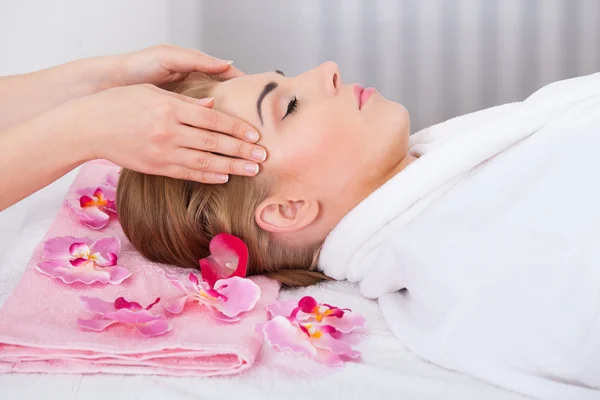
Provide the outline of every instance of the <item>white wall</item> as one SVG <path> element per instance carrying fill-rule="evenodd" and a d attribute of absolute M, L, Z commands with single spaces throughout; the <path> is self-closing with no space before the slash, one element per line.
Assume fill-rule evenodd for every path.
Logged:
<path fill-rule="evenodd" d="M 178 34 L 171 34 L 170 27 L 179 25 L 170 21 L 171 17 L 178 15 L 176 22 L 184 23 L 188 15 L 197 19 L 197 15 L 183 11 L 194 9 L 193 0 L 179 0 L 172 2 L 165 0 L 38 0 L 0 0 L 0 76 L 28 72 L 84 57 L 131 51 L 160 43 L 185 40 L 188 45 L 193 45 L 193 30 L 177 30 Z M 65 179 L 5 211 L 0 213 L 0 260 L 21 224 L 33 222 L 25 220 L 25 209 L 40 207 L 48 194 L 66 189 Z"/>
<path fill-rule="evenodd" d="M 86 0 L 59 0 L 45 1 L 23 0 L 3 0 L 0 5 L 0 75 L 20 73 L 54 65 L 78 58 L 130 51 L 154 44 L 168 41 L 168 0 L 129 0 L 125 1 L 113 0 L 94 1 Z"/>

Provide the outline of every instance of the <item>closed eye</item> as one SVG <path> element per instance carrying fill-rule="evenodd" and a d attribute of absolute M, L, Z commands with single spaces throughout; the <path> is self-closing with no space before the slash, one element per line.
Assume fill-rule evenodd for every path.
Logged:
<path fill-rule="evenodd" d="M 282 119 L 282 120 L 286 118 L 288 115 L 292 114 L 297 110 L 298 102 L 296 96 L 293 96 L 290 100 L 288 104 L 286 113 Z"/>

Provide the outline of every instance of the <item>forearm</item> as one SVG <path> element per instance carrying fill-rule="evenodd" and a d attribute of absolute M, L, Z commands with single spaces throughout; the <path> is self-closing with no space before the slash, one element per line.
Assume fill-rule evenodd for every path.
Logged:
<path fill-rule="evenodd" d="M 60 107 L 51 111 L 40 115 L 26 122 L 0 133 L 0 211 L 19 201 L 56 180 L 90 158 L 85 144 L 83 135 L 79 135 L 73 123 L 73 119 L 68 108 Z"/>
<path fill-rule="evenodd" d="M 85 59 L 72 62 L 47 69 L 23 75 L 0 77 L 0 132 L 19 124 L 41 113 L 51 109 L 69 100 L 85 96 L 115 86 L 120 78 L 119 66 L 114 57 L 98 57 L 97 58 Z"/>

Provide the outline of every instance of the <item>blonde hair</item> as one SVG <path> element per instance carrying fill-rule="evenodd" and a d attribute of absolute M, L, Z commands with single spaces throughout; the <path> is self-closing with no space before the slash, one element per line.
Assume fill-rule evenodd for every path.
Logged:
<path fill-rule="evenodd" d="M 199 269 L 199 259 L 209 256 L 209 242 L 215 235 L 225 232 L 239 237 L 247 244 L 249 251 L 248 275 L 266 275 L 289 287 L 311 285 L 328 278 L 316 270 L 316 263 L 321 243 L 314 243 L 305 246 L 285 244 L 257 225 L 254 218 L 255 209 L 269 196 L 270 181 L 268 173 L 263 172 L 255 178 L 232 176 L 226 184 L 212 185 L 141 173 L 123 168 L 119 181 L 117 192 L 117 204 L 120 223 L 126 236 L 137 250 L 149 260 L 188 268 Z M 173 85 L 168 89 L 196 99 L 208 97 L 218 81 L 197 73 L 193 78 L 182 84 Z"/>

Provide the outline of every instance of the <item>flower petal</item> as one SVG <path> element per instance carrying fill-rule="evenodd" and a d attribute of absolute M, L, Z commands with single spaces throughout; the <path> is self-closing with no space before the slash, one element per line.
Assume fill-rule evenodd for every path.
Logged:
<path fill-rule="evenodd" d="M 190 281 L 186 282 L 185 283 L 181 281 L 174 275 L 169 274 L 165 271 L 163 271 L 163 273 L 167 279 L 169 279 L 174 286 L 181 292 L 184 294 L 195 294 L 196 292 L 192 286 L 189 282 Z"/>
<path fill-rule="evenodd" d="M 106 206 L 105 207 L 106 211 L 110 212 L 114 214 L 117 214 L 116 200 L 108 200 L 108 202 Z"/>
<path fill-rule="evenodd" d="M 242 240 L 235 236 L 226 233 L 222 233 L 213 237 L 209 245 L 211 256 L 199 261 L 203 280 L 213 287 L 217 280 L 234 276 L 245 277 L 248 259 L 248 248 Z M 204 264 L 202 260 L 207 260 Z"/>
<path fill-rule="evenodd" d="M 153 306 L 159 303 L 161 299 L 160 297 L 157 297 L 154 301 L 145 307 L 146 310 L 150 310 Z"/>
<path fill-rule="evenodd" d="M 344 338 L 336 339 L 328 334 L 324 334 L 316 339 L 312 339 L 312 343 L 316 348 L 327 350 L 337 355 L 353 359 L 360 357 L 360 352 L 353 350 L 348 342 L 345 341 Z"/>
<path fill-rule="evenodd" d="M 124 268 L 120 267 L 106 267 L 102 269 L 109 271 L 110 277 L 110 278 L 108 282 L 109 283 L 113 285 L 118 285 L 131 276 L 131 272 Z"/>
<path fill-rule="evenodd" d="M 81 242 L 73 242 L 68 248 L 68 250 L 71 256 L 75 258 L 86 257 L 90 252 L 89 246 L 87 243 Z"/>
<path fill-rule="evenodd" d="M 69 251 L 71 245 L 75 243 L 82 243 L 89 246 L 92 242 L 92 240 L 85 238 L 78 238 L 71 236 L 66 236 L 62 237 L 58 237 L 52 238 L 46 241 L 43 246 L 42 253 L 42 259 L 50 260 L 57 259 L 69 259 L 74 258 Z"/>
<path fill-rule="evenodd" d="M 157 319 L 150 321 L 142 323 L 132 324 L 142 335 L 150 337 L 153 336 L 161 335 L 168 332 L 171 329 L 167 320 L 163 318 Z"/>
<path fill-rule="evenodd" d="M 270 316 L 271 317 L 279 316 L 290 317 L 292 313 L 297 306 L 298 302 L 297 300 L 287 300 L 283 301 L 277 301 L 267 306 L 266 309 Z"/>
<path fill-rule="evenodd" d="M 104 237 L 92 243 L 90 247 L 90 253 L 100 253 L 103 258 L 107 260 L 111 260 L 110 254 L 116 255 L 117 257 L 120 253 L 121 248 L 121 244 L 120 240 L 116 237 Z M 98 263 L 103 266 L 112 266 L 116 264 L 109 265 L 105 265 Z"/>
<path fill-rule="evenodd" d="M 188 278 L 192 285 L 195 290 L 198 291 L 199 281 L 195 274 L 191 273 L 188 276 Z"/>
<path fill-rule="evenodd" d="M 332 326 L 339 331 L 343 333 L 348 333 L 352 332 L 356 328 L 364 326 L 365 322 L 365 318 L 359 314 L 349 311 L 344 311 L 344 315 L 340 318 L 334 317 L 326 317 L 326 323 Z"/>
<path fill-rule="evenodd" d="M 71 261 L 63 260 L 53 260 L 40 262 L 36 265 L 36 269 L 40 272 L 55 278 L 59 278 L 64 282 L 68 284 L 75 282 L 81 282 L 85 284 L 91 284 L 96 282 L 100 282 L 104 284 L 111 283 L 109 284 L 117 285 L 121 283 L 131 275 L 131 272 L 121 267 L 101 267 L 95 266 L 93 262 L 81 258 L 82 263 L 77 263 L 76 260 Z M 77 265 L 70 265 L 74 263 Z"/>
<path fill-rule="evenodd" d="M 343 359 L 338 355 L 328 350 L 319 348 L 314 358 L 317 362 L 328 365 L 334 366 L 338 366 L 343 364 Z"/>
<path fill-rule="evenodd" d="M 40 272 L 55 278 L 59 278 L 64 282 L 68 284 L 75 282 L 81 282 L 86 284 L 90 284 L 98 281 L 105 284 L 109 282 L 111 277 L 108 268 L 96 268 L 92 262 L 88 262 L 78 267 L 71 266 L 68 260 L 52 260 L 50 261 L 44 261 L 40 262 L 36 265 L 36 269 Z"/>
<path fill-rule="evenodd" d="M 69 262 L 72 266 L 76 267 L 80 267 L 92 261 L 86 258 L 77 258 L 73 260 L 69 260 Z"/>
<path fill-rule="evenodd" d="M 298 301 L 298 308 L 305 313 L 314 313 L 316 308 L 318 309 L 318 304 L 316 300 L 312 297 L 310 296 L 305 296 Z"/>
<path fill-rule="evenodd" d="M 57 268 L 64 267 L 65 263 L 69 263 L 65 260 L 51 260 L 49 261 L 43 261 L 36 264 L 36 269 L 40 272 L 44 274 L 52 277 L 56 277 L 54 274 L 54 272 Z"/>
<path fill-rule="evenodd" d="M 166 320 L 166 317 L 163 315 L 154 314 L 149 311 L 145 309 L 138 310 L 134 310 L 123 308 L 115 312 L 107 314 L 107 318 L 115 320 L 122 323 L 131 324 L 144 324 L 158 320 Z"/>
<path fill-rule="evenodd" d="M 101 190 L 103 199 L 109 201 L 115 201 L 116 197 L 116 187 L 109 186 L 105 185 L 101 185 L 96 188 L 95 188 L 94 192 L 95 194 L 99 188 Z"/>
<path fill-rule="evenodd" d="M 236 276 L 226 279 L 222 279 L 216 282 L 214 289 L 222 295 L 226 297 L 227 301 L 220 297 L 213 302 L 215 308 L 228 317 L 237 317 L 240 313 L 252 310 L 260 297 L 260 288 L 252 281 L 248 279 Z"/>
<path fill-rule="evenodd" d="M 120 297 L 114 300 L 114 308 L 117 310 L 125 309 L 133 311 L 138 311 L 143 309 L 143 308 L 139 303 L 135 302 L 131 302 L 127 301 L 124 297 Z"/>
<path fill-rule="evenodd" d="M 248 249 L 245 243 L 238 237 L 226 233 L 222 233 L 215 236 L 209 244 L 209 249 L 211 254 L 225 269 L 231 271 L 227 277 L 238 276 L 242 278 L 246 276 L 246 271 L 248 259 Z"/>
<path fill-rule="evenodd" d="M 223 272 L 221 267 L 214 257 L 210 256 L 199 260 L 200 269 L 203 281 L 207 283 L 211 287 L 220 279 L 225 279 L 227 274 Z"/>
<path fill-rule="evenodd" d="M 115 323 L 121 323 L 134 326 L 139 332 L 146 336 L 154 336 L 166 333 L 171 329 L 164 315 L 155 315 L 144 309 L 136 312 L 126 308 L 122 308 L 115 312 L 111 303 L 105 302 L 96 298 L 91 298 L 83 296 L 80 299 L 85 300 L 86 308 L 104 309 L 106 312 L 102 313 L 104 318 L 91 319 L 89 320 L 78 319 L 78 324 L 83 327 L 91 330 L 100 331 Z M 116 302 L 120 299 L 129 304 L 133 304 L 126 301 L 122 298 L 118 298 Z"/>
<path fill-rule="evenodd" d="M 85 195 L 80 198 L 80 207 L 83 208 L 90 207 L 94 206 L 95 202 L 96 201 L 92 198 L 88 196 Z"/>
<path fill-rule="evenodd" d="M 206 308 L 211 314 L 214 318 L 222 322 L 228 323 L 232 323 L 240 321 L 241 318 L 236 316 L 237 317 L 231 317 L 227 316 L 219 311 L 219 310 L 209 305 Z"/>
<path fill-rule="evenodd" d="M 117 323 L 117 321 L 105 319 L 93 319 L 87 320 L 81 319 L 77 319 L 78 325 L 84 328 L 95 331 L 101 331 L 113 324 Z"/>
<path fill-rule="evenodd" d="M 186 295 L 179 298 L 172 303 L 168 307 L 164 307 L 165 311 L 166 311 L 173 314 L 178 314 L 182 312 L 189 297 L 189 296 Z"/>
<path fill-rule="evenodd" d="M 87 262 L 77 267 L 71 266 L 61 266 L 56 268 L 53 272 L 53 276 L 60 279 L 64 282 L 68 284 L 75 282 L 81 282 L 85 284 L 91 284 L 96 282 L 100 282 L 104 284 L 109 283 L 111 276 L 109 268 L 104 268 L 96 266 L 93 262 Z"/>
<path fill-rule="evenodd" d="M 302 332 L 297 326 L 292 324 L 287 318 L 281 316 L 277 316 L 263 325 L 263 332 L 265 339 L 269 345 L 279 350 L 286 350 L 307 355 L 314 358 L 317 354 L 317 350 L 311 343 L 309 337 Z"/>
<path fill-rule="evenodd" d="M 99 266 L 104 267 L 108 267 L 115 266 L 117 263 L 118 258 L 117 255 L 113 253 L 109 253 L 105 255 L 103 255 L 99 252 L 98 252 L 90 254 L 90 258 Z"/>
<path fill-rule="evenodd" d="M 83 303 L 85 308 L 90 311 L 102 314 L 105 314 L 113 312 L 116 310 L 113 303 L 104 301 L 98 298 L 85 296 L 80 296 L 80 299 Z"/>
<path fill-rule="evenodd" d="M 109 186 L 114 187 L 116 188 L 118 184 L 118 173 L 114 174 L 110 173 L 106 176 L 105 181 L 105 183 Z"/>
<path fill-rule="evenodd" d="M 69 203 L 70 208 L 77 217 L 82 224 L 88 226 L 93 229 L 100 229 L 104 227 L 108 224 L 109 220 L 109 215 L 102 211 L 97 207 L 87 207 L 82 209 L 81 207 L 75 207 Z"/>
<path fill-rule="evenodd" d="M 329 325 L 319 325 L 319 330 L 324 333 L 329 335 L 335 339 L 340 339 L 343 335 L 341 331 L 336 330 L 333 326 Z"/>

